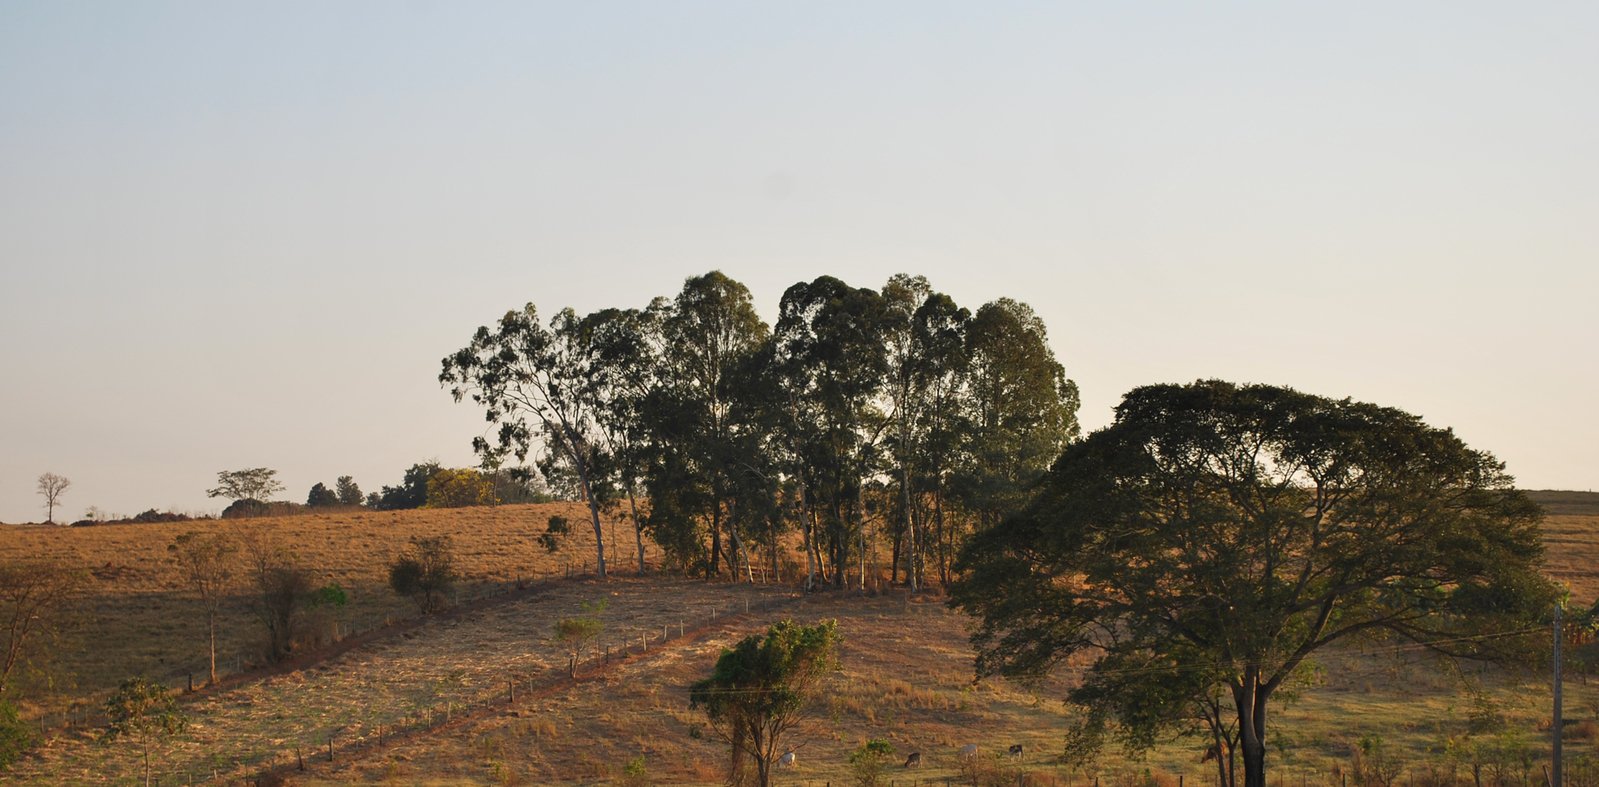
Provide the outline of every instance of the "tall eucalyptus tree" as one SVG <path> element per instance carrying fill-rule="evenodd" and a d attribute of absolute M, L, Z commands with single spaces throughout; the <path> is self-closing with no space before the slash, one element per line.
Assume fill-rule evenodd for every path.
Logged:
<path fill-rule="evenodd" d="M 468 397 L 484 408 L 486 421 L 498 427 L 494 439 L 480 435 L 472 443 L 486 465 L 497 466 L 509 454 L 524 462 L 534 447 L 543 446 L 558 461 L 568 463 L 589 509 L 596 540 L 596 575 L 607 576 L 599 495 L 604 494 L 597 471 L 607 460 L 594 438 L 595 396 L 594 369 L 574 312 L 569 308 L 557 313 L 548 326 L 541 323 L 535 306 L 529 302 L 523 309 L 506 312 L 493 331 L 487 325 L 478 328 L 468 346 L 443 358 L 439 382 L 448 387 L 457 402 Z"/>
<path fill-rule="evenodd" d="M 886 310 L 882 296 L 873 290 L 852 288 L 836 278 L 825 276 L 793 285 L 783 294 L 775 337 L 775 364 L 796 415 L 788 420 L 791 445 L 801 467 L 811 506 L 825 516 L 820 535 L 832 564 L 835 585 L 841 587 L 853 540 L 862 539 L 862 485 L 877 469 L 881 438 L 888 423 L 876 403 L 889 371 L 885 344 Z M 864 561 L 864 548 L 856 554 Z"/>
<path fill-rule="evenodd" d="M 724 520 L 734 484 L 731 471 L 736 464 L 741 438 L 730 416 L 734 403 L 733 370 L 764 341 L 770 330 L 755 311 L 748 288 L 718 271 L 688 279 L 662 320 L 663 350 L 660 369 L 662 390 L 652 403 L 659 450 L 676 455 L 657 459 L 663 473 L 669 468 L 676 481 L 697 487 L 703 494 L 681 495 L 664 511 L 680 515 L 661 524 L 688 527 L 697 515 L 710 521 L 709 575 L 719 573 Z"/>

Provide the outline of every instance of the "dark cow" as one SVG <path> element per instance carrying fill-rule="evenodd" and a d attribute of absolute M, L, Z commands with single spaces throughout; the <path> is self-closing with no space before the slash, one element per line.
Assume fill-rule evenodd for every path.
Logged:
<path fill-rule="evenodd" d="M 1023 755 L 1023 744 L 1014 744 L 1009 747 L 1008 756 L 1014 759 L 1020 759 Z"/>
<path fill-rule="evenodd" d="M 903 767 L 906 768 L 917 767 L 921 765 L 921 754 L 918 752 L 912 752 L 907 758 Z"/>

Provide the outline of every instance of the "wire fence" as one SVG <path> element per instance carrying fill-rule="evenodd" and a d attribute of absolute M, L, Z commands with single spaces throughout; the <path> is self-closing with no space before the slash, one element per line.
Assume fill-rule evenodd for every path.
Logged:
<path fill-rule="evenodd" d="M 504 680 L 465 697 L 418 705 L 398 712 L 374 713 L 367 719 L 349 720 L 293 737 L 284 745 L 255 751 L 233 751 L 211 757 L 152 774 L 153 784 L 197 784 L 249 776 L 257 782 L 272 783 L 274 774 L 284 775 L 320 763 L 364 756 L 377 749 L 467 719 L 512 707 L 523 700 L 571 687 L 583 676 L 675 642 L 692 639 L 730 616 L 765 612 L 800 601 L 798 594 L 689 608 L 626 634 L 601 634 L 582 644 L 576 659 L 554 667 L 524 673 L 506 672 Z M 492 604 L 529 596 L 566 582 L 594 579 L 594 563 L 571 562 L 530 572 L 526 577 L 501 581 L 480 581 L 456 588 L 451 598 L 460 610 L 480 610 Z M 438 616 L 378 614 L 338 619 L 324 647 L 294 662 L 301 669 L 328 660 L 365 643 L 381 641 L 419 626 Z M 206 677 L 209 668 L 174 670 L 154 678 L 185 699 L 244 685 L 276 673 L 236 655 L 219 663 L 219 684 L 192 694 L 196 679 Z M 37 721 L 44 736 L 75 730 L 103 728 L 107 723 L 104 707 L 112 692 L 104 692 L 43 715 Z M 624 568 L 619 572 L 612 566 L 638 566 L 636 553 L 630 563 L 607 560 L 611 573 L 633 573 Z M 757 584 L 765 584 L 771 577 L 757 577 Z"/>

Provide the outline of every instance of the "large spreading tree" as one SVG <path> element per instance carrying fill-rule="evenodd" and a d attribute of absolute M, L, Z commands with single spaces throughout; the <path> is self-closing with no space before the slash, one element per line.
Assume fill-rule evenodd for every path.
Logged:
<path fill-rule="evenodd" d="M 1071 657 L 1089 657 L 1089 667 L 1068 698 L 1084 711 L 1071 739 L 1090 749 L 1113 734 L 1134 748 L 1198 725 L 1228 761 L 1236 745 L 1243 758 L 1246 787 L 1264 787 L 1269 701 L 1317 650 L 1353 636 L 1383 634 L 1420 644 L 1452 657 L 1494 657 L 1553 603 L 1553 589 L 1541 572 L 1540 510 L 1516 489 L 1498 461 L 1404 411 L 1275 387 L 1206 381 L 1136 388 L 1120 404 L 1113 424 L 1066 448 L 1023 510 L 973 538 L 961 553 L 952 603 L 979 618 L 977 671 L 982 675 L 1037 676 Z M 1230 781 L 1230 769 L 1218 762 L 1222 781 Z"/>

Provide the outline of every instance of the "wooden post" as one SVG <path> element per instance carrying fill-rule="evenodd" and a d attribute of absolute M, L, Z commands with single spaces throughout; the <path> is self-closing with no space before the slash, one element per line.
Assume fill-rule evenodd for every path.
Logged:
<path fill-rule="evenodd" d="M 302 749 L 297 744 L 295 750 L 297 762 L 297 769 L 302 772 L 305 771 L 305 767 Z"/>
<path fill-rule="evenodd" d="M 515 704 L 515 683 L 513 679 L 508 682 L 508 686 L 509 704 Z"/>
<path fill-rule="evenodd" d="M 328 746 L 329 761 L 332 762 L 334 759 L 334 737 L 332 733 L 329 733 Z"/>
<path fill-rule="evenodd" d="M 194 688 L 193 673 L 192 671 L 188 673 L 187 684 L 187 693 L 194 693 Z"/>

